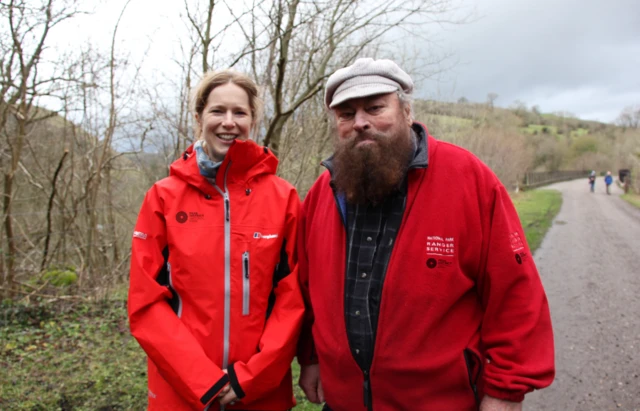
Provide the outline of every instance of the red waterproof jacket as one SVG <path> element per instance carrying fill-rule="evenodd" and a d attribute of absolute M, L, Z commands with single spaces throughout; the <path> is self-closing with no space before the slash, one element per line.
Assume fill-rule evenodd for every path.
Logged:
<path fill-rule="evenodd" d="M 290 365 L 294 355 L 304 308 L 298 282 L 297 258 L 295 251 L 299 198 L 293 186 L 274 175 L 278 160 L 266 149 L 248 140 L 232 144 L 217 174 L 215 187 L 199 173 L 193 145 L 171 166 L 170 176 L 154 184 L 144 199 L 133 234 L 128 310 L 132 333 L 148 356 L 149 410 L 220 409 L 215 397 L 228 382 L 241 399 L 225 409 L 262 410 L 286 410 L 294 405 Z"/>
<path fill-rule="evenodd" d="M 554 355 L 552 331 L 547 299 L 517 215 L 507 192 L 489 168 L 467 151 L 428 136 L 428 168 L 409 170 L 408 191 L 404 215 L 390 258 L 382 290 L 371 370 L 361 370 L 353 357 L 347 336 L 344 307 L 346 237 L 343 215 L 339 206 L 340 194 L 332 192 L 329 171 L 323 174 L 306 195 L 301 216 L 298 253 L 303 294 L 312 308 L 307 314 L 298 352 L 299 362 L 304 365 L 319 362 L 321 379 L 327 404 L 335 411 L 357 411 L 367 409 L 364 404 L 365 389 L 369 390 L 371 400 L 368 409 L 376 411 L 408 410 L 457 411 L 476 409 L 484 394 L 512 401 L 522 401 L 525 393 L 550 385 L 554 376 Z"/>

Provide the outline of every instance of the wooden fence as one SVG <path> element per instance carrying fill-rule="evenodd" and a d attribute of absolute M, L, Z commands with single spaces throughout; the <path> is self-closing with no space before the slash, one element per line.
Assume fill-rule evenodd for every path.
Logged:
<path fill-rule="evenodd" d="M 558 182 L 582 178 L 587 178 L 590 172 L 589 170 L 562 170 L 564 171 L 541 172 L 529 172 L 525 174 L 522 186 L 519 188 L 524 190 Z"/>

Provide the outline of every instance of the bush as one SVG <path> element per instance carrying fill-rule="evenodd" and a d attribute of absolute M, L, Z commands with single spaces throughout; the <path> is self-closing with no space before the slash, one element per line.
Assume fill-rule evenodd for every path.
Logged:
<path fill-rule="evenodd" d="M 65 287 L 70 286 L 76 283 L 78 279 L 78 276 L 76 272 L 69 269 L 51 269 L 44 274 L 43 279 L 47 280 L 51 284 L 58 287 Z"/>

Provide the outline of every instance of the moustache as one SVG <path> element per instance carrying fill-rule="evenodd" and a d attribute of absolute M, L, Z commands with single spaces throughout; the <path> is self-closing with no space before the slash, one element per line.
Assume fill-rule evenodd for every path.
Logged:
<path fill-rule="evenodd" d="M 380 134 L 367 132 L 363 132 L 357 134 L 350 139 L 350 147 L 354 147 L 358 144 L 365 141 L 370 141 L 379 142 L 384 138 Z"/>

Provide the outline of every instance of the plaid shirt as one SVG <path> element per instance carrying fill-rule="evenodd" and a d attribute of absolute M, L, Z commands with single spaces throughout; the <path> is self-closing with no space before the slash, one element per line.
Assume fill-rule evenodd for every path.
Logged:
<path fill-rule="evenodd" d="M 336 196 L 336 202 L 344 221 L 347 233 L 347 264 L 344 301 L 347 338 L 354 358 L 363 371 L 369 371 L 372 362 L 382 290 L 388 264 L 401 223 L 405 208 L 407 192 L 407 181 L 406 176 L 400 188 L 393 193 L 379 206 L 359 206 L 347 204 L 343 194 L 338 192 L 331 182 Z M 427 136 L 420 125 L 412 126 L 412 135 L 416 144 L 416 150 L 413 160 L 409 166 L 409 170 L 416 168 L 424 168 L 428 167 L 427 146 Z M 322 163 L 333 174 L 332 157 Z"/>
<path fill-rule="evenodd" d="M 347 272 L 345 296 L 346 324 L 349 335 L 351 351 L 359 366 L 364 370 L 369 370 L 372 359 L 383 283 L 388 263 L 396 236 L 401 223 L 406 201 L 406 189 L 395 191 L 381 205 L 347 205 L 347 231 L 348 239 Z"/>

